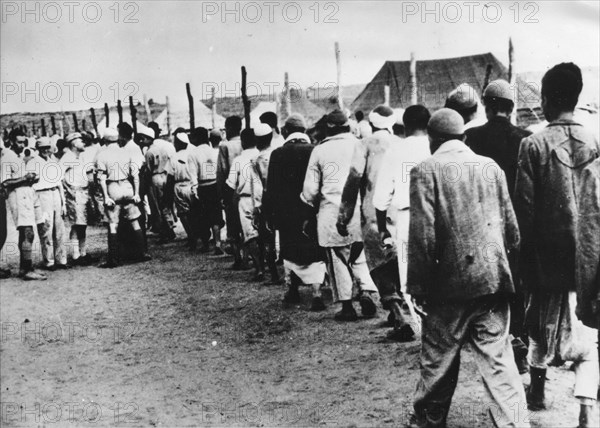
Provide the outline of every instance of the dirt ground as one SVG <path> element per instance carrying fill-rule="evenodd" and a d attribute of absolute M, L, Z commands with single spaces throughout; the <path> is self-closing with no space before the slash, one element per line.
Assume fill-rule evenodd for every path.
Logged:
<path fill-rule="evenodd" d="M 156 238 L 150 238 L 153 261 L 106 270 L 92 266 L 51 273 L 46 282 L 24 282 L 15 278 L 3 280 L 0 289 L 1 352 L 0 359 L 2 426 L 333 426 L 356 427 L 403 426 L 409 421 L 419 366 L 419 340 L 408 344 L 383 343 L 385 314 L 381 311 L 376 319 L 341 325 L 333 320 L 334 304 L 322 313 L 309 313 L 310 289 L 302 289 L 305 304 L 291 309 L 282 309 L 283 286 L 270 286 L 247 282 L 251 273 L 230 271 L 231 258 L 192 253 L 184 249 L 183 234 L 179 229 L 179 240 L 164 246 L 155 245 Z M 449 427 L 490 427 L 489 402 L 469 350 L 463 352 L 461 373 L 450 414 Z M 547 396 L 550 410 L 529 414 L 524 403 L 513 404 L 520 420 L 531 420 L 533 426 L 558 427 L 576 426 L 578 406 L 572 395 L 573 374 L 564 368 L 549 370 Z M 1 264 L 17 273 L 18 257 L 13 230 L 1 256 Z M 90 231 L 90 253 L 102 259 L 106 243 L 105 231 L 94 227 Z"/>

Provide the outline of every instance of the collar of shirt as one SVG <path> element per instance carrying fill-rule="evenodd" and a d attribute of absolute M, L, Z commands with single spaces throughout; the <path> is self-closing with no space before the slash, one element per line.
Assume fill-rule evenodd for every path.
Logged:
<path fill-rule="evenodd" d="M 455 152 L 470 151 L 470 150 L 462 141 L 458 140 L 450 140 L 443 143 L 434 154 L 440 154 L 453 151 Z"/>

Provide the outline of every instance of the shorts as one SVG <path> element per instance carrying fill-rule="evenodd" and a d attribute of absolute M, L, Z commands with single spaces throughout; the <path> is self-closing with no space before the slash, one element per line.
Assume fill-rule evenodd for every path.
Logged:
<path fill-rule="evenodd" d="M 181 182 L 175 184 L 174 193 L 174 202 L 179 216 L 187 214 L 191 211 L 194 203 L 195 198 L 195 194 L 194 189 L 191 182 Z"/>
<path fill-rule="evenodd" d="M 66 203 L 67 219 L 71 225 L 88 225 L 87 207 L 89 198 L 88 188 L 77 187 L 71 186 L 65 183 L 64 187 Z"/>
<path fill-rule="evenodd" d="M 204 186 L 199 186 L 197 192 L 198 192 L 199 214 L 201 218 L 201 222 L 210 227 L 215 226 L 224 227 L 223 214 L 217 191 L 217 184 L 212 185 Z"/>
<path fill-rule="evenodd" d="M 252 197 L 248 196 L 243 196 L 239 198 L 238 207 L 241 229 L 243 235 L 244 243 L 246 243 L 251 240 L 259 237 L 258 229 L 255 227 L 253 219 L 253 210 L 254 206 L 253 204 Z"/>
<path fill-rule="evenodd" d="M 27 226 L 35 226 L 36 222 L 34 206 L 35 196 L 35 192 L 30 186 L 23 186 L 15 189 L 8 194 L 8 203 L 14 223 L 17 228 Z"/>
<path fill-rule="evenodd" d="M 106 213 L 110 224 L 118 224 L 122 210 L 123 211 L 125 219 L 131 221 L 138 219 L 141 215 L 140 209 L 138 207 L 132 200 L 134 195 L 133 185 L 127 180 L 109 182 L 107 186 L 108 196 L 116 203 L 111 207 L 105 207 Z"/>

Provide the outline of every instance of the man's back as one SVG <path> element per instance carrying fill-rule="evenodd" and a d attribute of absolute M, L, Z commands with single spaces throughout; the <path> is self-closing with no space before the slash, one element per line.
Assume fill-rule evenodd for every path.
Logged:
<path fill-rule="evenodd" d="M 522 252 L 523 277 L 529 289 L 543 288 L 549 291 L 559 291 L 574 290 L 575 279 L 576 232 L 578 212 L 577 200 L 580 192 L 582 173 L 585 167 L 595 160 L 600 152 L 600 148 L 595 137 L 581 125 L 572 121 L 556 121 L 551 123 L 543 130 L 523 140 L 519 154 L 519 167 L 516 179 L 514 202 L 523 238 Z"/>
<path fill-rule="evenodd" d="M 518 164 L 518 157 L 519 149 L 522 139 L 531 135 L 531 132 L 525 130 L 517 127 L 511 124 L 508 118 L 496 116 L 492 118 L 484 125 L 469 129 L 465 132 L 466 136 L 466 143 L 476 154 L 493 159 L 502 169 L 505 172 L 510 194 L 513 195 L 514 191 L 515 180 Z"/>
<path fill-rule="evenodd" d="M 500 292 L 513 293 L 514 289 L 506 251 L 518 248 L 519 234 L 503 171 L 493 160 L 475 154 L 460 140 L 451 140 L 443 144 L 431 157 L 412 169 L 411 173 L 408 284 L 407 289 L 408 293 L 434 299 L 466 300 Z"/>

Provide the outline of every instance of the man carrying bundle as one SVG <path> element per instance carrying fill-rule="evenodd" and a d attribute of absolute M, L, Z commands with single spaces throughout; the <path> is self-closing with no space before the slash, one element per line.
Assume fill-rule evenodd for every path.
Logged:
<path fill-rule="evenodd" d="M 123 211 L 123 217 L 130 223 L 133 230 L 133 246 L 136 254 L 135 261 L 147 261 L 151 259 L 145 252 L 145 239 L 139 223 L 140 211 L 137 205 L 140 203 L 139 188 L 139 170 L 129 152 L 119 145 L 120 138 L 118 132 L 111 128 L 106 128 L 103 138 L 108 146 L 99 154 L 96 167 L 99 175 L 100 182 L 103 192 L 106 211 L 109 220 L 108 231 L 108 254 L 107 261 L 100 267 L 113 268 L 120 265 L 117 232 L 121 214 Z"/>

